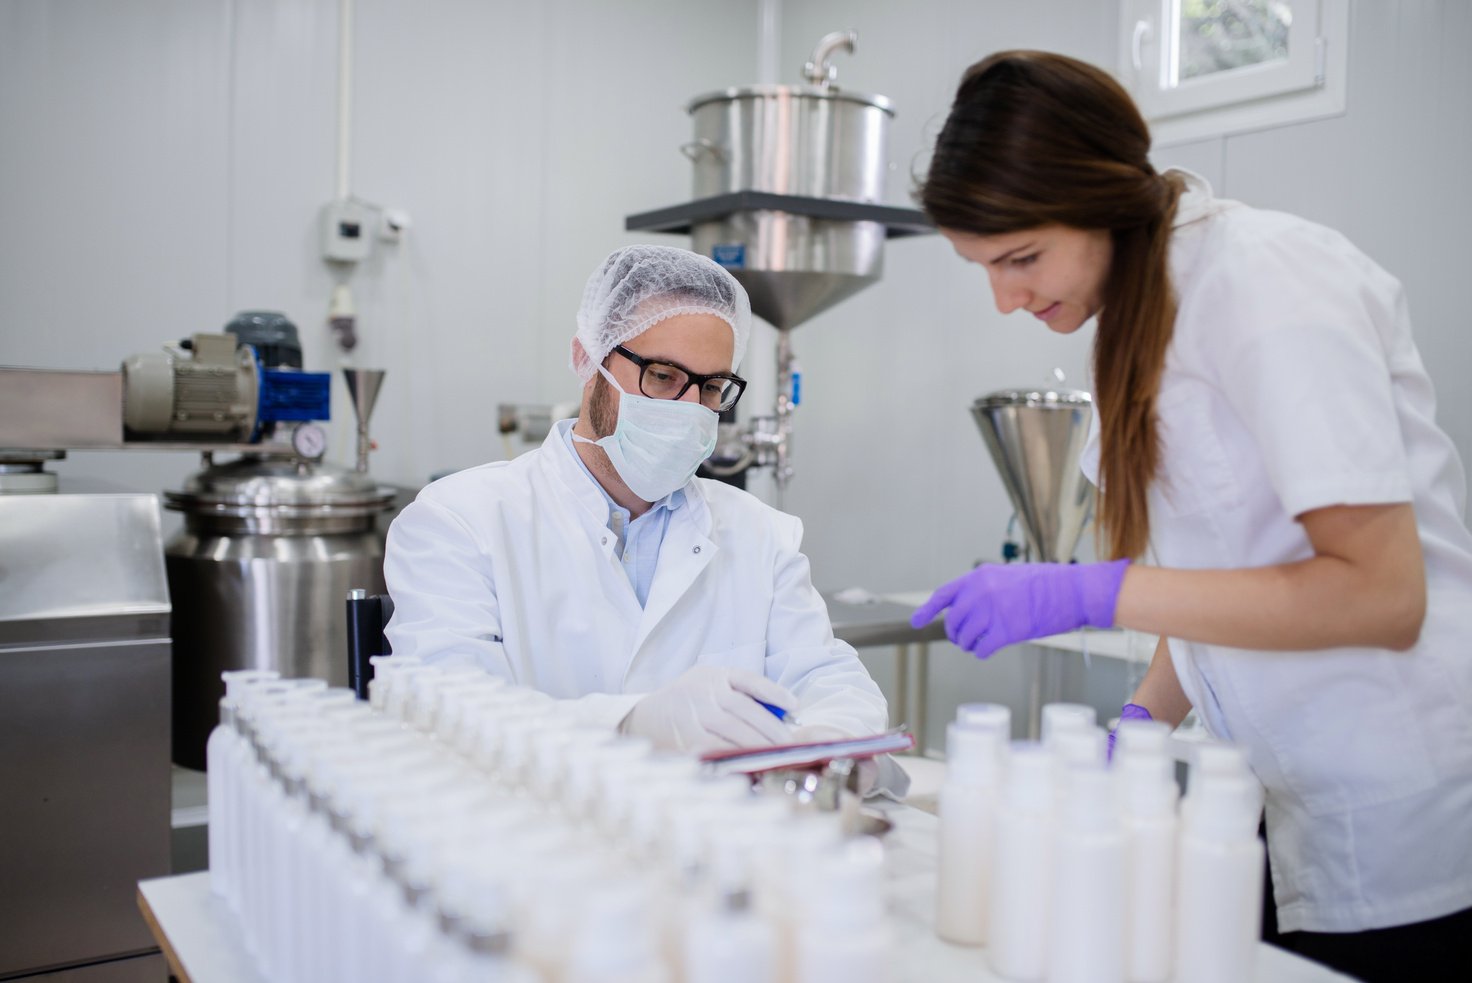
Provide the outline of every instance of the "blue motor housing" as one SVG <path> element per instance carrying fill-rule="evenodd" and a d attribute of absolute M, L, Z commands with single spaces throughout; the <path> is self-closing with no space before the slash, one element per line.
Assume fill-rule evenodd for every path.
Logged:
<path fill-rule="evenodd" d="M 330 420 L 330 373 L 306 372 L 289 369 L 262 369 L 260 375 L 257 426 L 276 422 Z"/>

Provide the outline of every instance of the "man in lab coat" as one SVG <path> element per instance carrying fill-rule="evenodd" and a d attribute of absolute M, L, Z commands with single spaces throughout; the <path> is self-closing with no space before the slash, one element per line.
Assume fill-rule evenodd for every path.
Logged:
<path fill-rule="evenodd" d="M 538 450 L 464 471 L 434 482 L 393 522 L 388 538 L 384 575 L 396 608 L 387 633 L 395 653 L 437 664 L 468 665 L 564 700 L 582 720 L 649 737 L 661 746 L 689 750 L 752 746 L 877 733 L 886 725 L 886 702 L 850 646 L 837 640 L 800 548 L 802 522 L 729 485 L 692 476 L 714 447 L 718 411 L 734 405 L 746 383 L 733 373 L 747 343 L 751 314 L 745 291 L 729 273 L 705 257 L 672 247 L 633 246 L 610 255 L 587 284 L 572 345 L 572 367 L 584 383 L 579 417 L 556 425 Z M 777 709 L 801 719 L 795 728 L 778 719 Z"/>

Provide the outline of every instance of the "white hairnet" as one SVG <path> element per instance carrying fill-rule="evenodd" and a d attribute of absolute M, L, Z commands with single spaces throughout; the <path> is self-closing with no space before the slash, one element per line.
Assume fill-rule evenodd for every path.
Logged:
<path fill-rule="evenodd" d="M 571 367 L 585 383 L 615 346 L 623 344 L 668 317 L 690 314 L 711 314 L 729 323 L 734 335 L 733 368 L 741 362 L 750 332 L 750 304 L 745 289 L 728 271 L 710 259 L 690 251 L 669 246 L 639 245 L 622 248 L 610 255 L 588 281 L 577 317 L 577 340 L 581 342 L 582 351 L 573 345 Z"/>

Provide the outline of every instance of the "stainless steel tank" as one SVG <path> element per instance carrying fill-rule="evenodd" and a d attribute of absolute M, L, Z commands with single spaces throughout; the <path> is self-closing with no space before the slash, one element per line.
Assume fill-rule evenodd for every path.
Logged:
<path fill-rule="evenodd" d="M 870 204 L 882 202 L 888 163 L 886 154 L 888 125 L 895 112 L 886 98 L 825 85 L 756 85 L 711 92 L 689 102 L 694 138 L 682 148 L 694 165 L 693 186 L 696 199 L 744 191 Z M 880 221 L 838 221 L 773 209 L 738 212 L 694 225 L 692 249 L 725 265 L 750 293 L 753 311 L 781 330 L 793 328 L 880 278 L 887 227 Z"/>
<path fill-rule="evenodd" d="M 885 151 L 892 106 L 887 98 L 828 87 L 771 84 L 731 88 L 701 95 L 687 104 L 693 127 L 693 141 L 683 149 L 694 163 L 694 195 L 698 198 L 745 190 L 878 203 L 883 197 L 887 161 Z"/>
<path fill-rule="evenodd" d="M 378 528 L 378 516 L 392 506 L 393 490 L 376 485 L 366 474 L 291 459 L 249 455 L 193 474 L 181 491 L 165 493 L 167 507 L 184 513 L 185 527 L 164 548 L 173 609 L 173 758 L 179 765 L 204 769 L 205 742 L 218 717 L 222 671 L 247 668 L 277 669 L 284 676 L 312 676 L 347 685 L 345 597 L 351 587 L 385 592 L 382 569 L 385 532 Z"/>

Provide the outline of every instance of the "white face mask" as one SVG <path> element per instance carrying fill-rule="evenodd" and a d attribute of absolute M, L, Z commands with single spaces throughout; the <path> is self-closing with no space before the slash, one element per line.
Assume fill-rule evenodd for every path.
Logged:
<path fill-rule="evenodd" d="M 624 391 L 604 367 L 600 364 L 597 369 L 621 395 L 617 422 L 614 433 L 594 441 L 574 433 L 573 440 L 597 445 L 603 449 L 617 473 L 631 491 L 645 501 L 654 502 L 686 484 L 700 465 L 715 450 L 719 414 L 697 403 L 680 400 L 655 399 Z"/>

